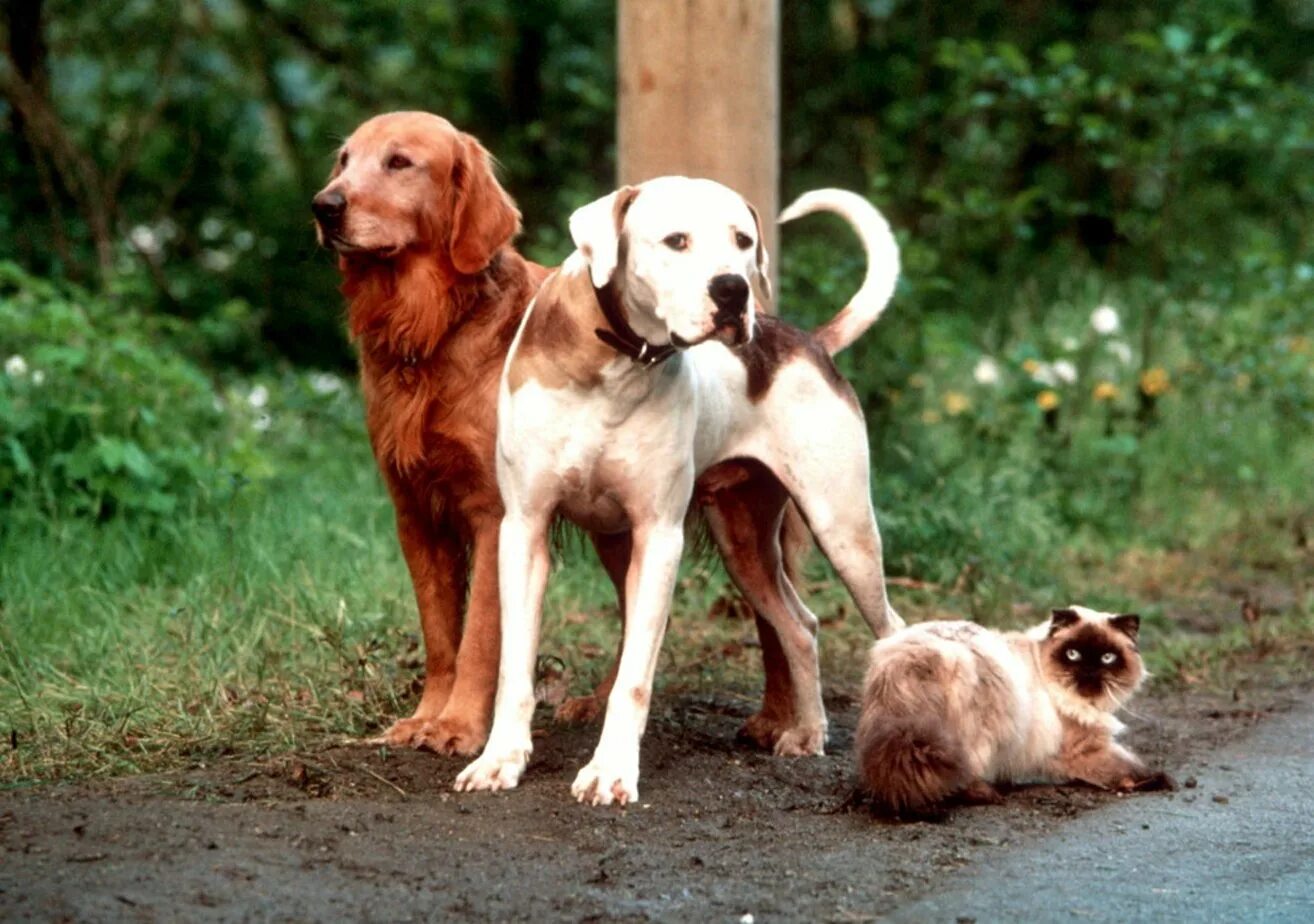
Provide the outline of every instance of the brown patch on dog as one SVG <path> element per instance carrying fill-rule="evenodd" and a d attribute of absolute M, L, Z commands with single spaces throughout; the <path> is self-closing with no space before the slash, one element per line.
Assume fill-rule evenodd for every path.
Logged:
<path fill-rule="evenodd" d="M 747 397 L 754 403 L 760 402 L 767 393 L 780 369 L 788 363 L 797 359 L 809 362 L 817 368 L 834 391 L 853 408 L 859 409 L 858 399 L 852 387 L 839 372 L 830 356 L 813 337 L 806 332 L 771 315 L 759 313 L 753 338 L 750 342 L 731 350 L 744 365 L 747 373 Z"/>
<path fill-rule="evenodd" d="M 594 388 L 601 384 L 601 371 L 617 354 L 595 337 L 594 330 L 605 325 L 588 272 L 584 270 L 574 273 L 556 272 L 546 280 L 541 288 L 523 332 L 514 358 L 508 370 L 508 385 L 513 393 L 531 379 L 546 388 L 558 389 L 573 384 L 582 388 Z"/>

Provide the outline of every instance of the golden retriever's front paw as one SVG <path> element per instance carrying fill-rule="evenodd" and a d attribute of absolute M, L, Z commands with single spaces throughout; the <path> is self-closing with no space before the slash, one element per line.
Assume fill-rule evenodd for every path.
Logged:
<path fill-rule="evenodd" d="M 461 792 L 509 790 L 516 787 L 527 764 L 530 753 L 528 748 L 495 749 L 490 747 L 477 759 L 460 772 L 454 784 L 455 790 Z"/>
<path fill-rule="evenodd" d="M 601 714 L 605 706 L 605 698 L 594 695 L 567 698 L 555 708 L 554 716 L 557 721 L 576 724 L 585 724 L 594 722 Z"/>
<path fill-rule="evenodd" d="M 436 721 L 435 717 L 423 716 L 413 716 L 395 722 L 381 734 L 363 740 L 363 744 L 373 746 L 384 746 L 398 748 L 417 748 L 422 746 L 420 742 L 425 734 L 425 729 Z"/>
<path fill-rule="evenodd" d="M 429 723 L 415 736 L 413 746 L 433 751 L 439 754 L 469 756 L 477 754 L 487 739 L 487 723 L 471 721 L 463 717 L 444 715 Z"/>
<path fill-rule="evenodd" d="M 470 756 L 476 754 L 487 739 L 487 723 L 483 721 L 473 721 L 461 716 L 442 715 L 436 718 L 413 717 L 396 722 L 381 735 L 368 739 L 364 743 L 369 745 L 430 750 L 438 754 Z"/>

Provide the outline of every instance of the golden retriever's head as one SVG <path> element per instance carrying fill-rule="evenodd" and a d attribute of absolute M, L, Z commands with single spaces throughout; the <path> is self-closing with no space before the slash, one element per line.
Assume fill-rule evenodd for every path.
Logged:
<path fill-rule="evenodd" d="M 320 243 L 335 250 L 346 262 L 358 259 L 389 260 L 407 252 L 445 252 L 456 271 L 468 275 L 482 271 L 496 252 L 520 229 L 520 213 L 493 175 L 489 155 L 475 138 L 459 131 L 443 118 L 423 112 L 397 112 L 375 116 L 361 125 L 342 146 L 328 183 L 311 201 Z"/>

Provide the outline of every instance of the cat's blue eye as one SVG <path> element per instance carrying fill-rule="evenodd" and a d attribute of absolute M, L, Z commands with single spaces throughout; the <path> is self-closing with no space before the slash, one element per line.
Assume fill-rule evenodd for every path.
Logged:
<path fill-rule="evenodd" d="M 1111 665 L 1115 663 L 1117 659 L 1117 655 L 1112 652 L 1108 652 L 1102 655 L 1101 660 L 1102 664 L 1107 665 Z"/>
<path fill-rule="evenodd" d="M 1065 654 L 1068 660 L 1074 662 L 1081 660 L 1081 654 L 1076 648 L 1071 648 L 1066 650 Z"/>

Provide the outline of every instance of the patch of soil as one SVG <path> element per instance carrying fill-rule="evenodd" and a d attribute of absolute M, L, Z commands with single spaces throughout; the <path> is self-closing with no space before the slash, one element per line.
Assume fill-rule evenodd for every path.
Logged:
<path fill-rule="evenodd" d="M 685 697 L 654 716 L 642 750 L 641 802 L 625 809 L 581 807 L 569 797 L 570 780 L 589 757 L 599 729 L 563 727 L 542 719 L 533 760 L 519 789 L 502 794 L 455 794 L 449 787 L 465 759 L 358 747 L 335 747 L 258 764 L 234 762 L 187 772 L 73 785 L 36 787 L 0 794 L 0 918 L 39 920 L 428 920 L 432 919 L 557 920 L 797 919 L 871 921 L 932 890 L 955 870 L 1051 831 L 1068 819 L 1119 798 L 1207 800 L 1199 790 L 1121 797 L 1077 787 L 1036 786 L 1012 792 L 1004 805 L 959 810 L 942 823 L 887 824 L 851 807 L 850 752 L 857 708 L 850 699 L 831 698 L 832 735 L 827 757 L 776 759 L 734 741 L 745 712 L 743 701 Z M 1160 693 L 1140 699 L 1127 742 L 1188 785 L 1211 751 L 1293 700 L 1296 694 L 1266 693 L 1245 704 L 1203 694 Z"/>

